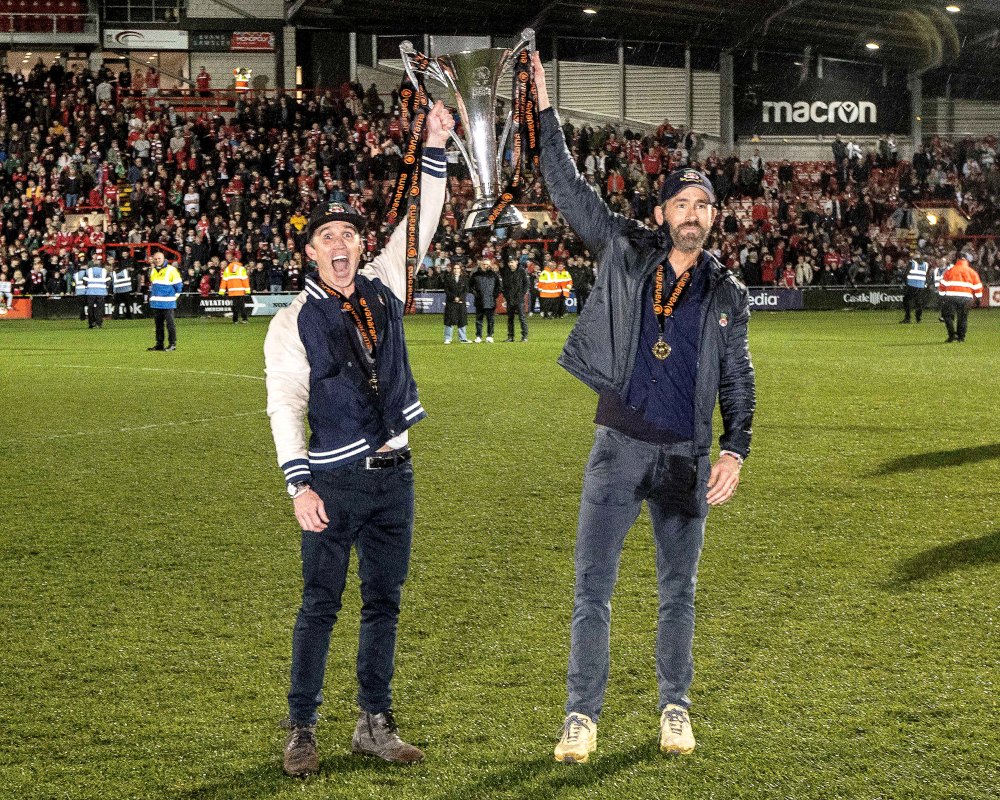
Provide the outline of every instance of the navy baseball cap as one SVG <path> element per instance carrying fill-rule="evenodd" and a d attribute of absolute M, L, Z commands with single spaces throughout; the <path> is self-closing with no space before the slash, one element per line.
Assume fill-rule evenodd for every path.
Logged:
<path fill-rule="evenodd" d="M 360 232 L 364 230 L 367 222 L 367 218 L 350 205 L 337 201 L 330 201 L 318 205 L 311 213 L 307 226 L 307 238 L 311 238 L 316 229 L 329 222 L 336 221 L 342 221 L 350 223 Z"/>
<path fill-rule="evenodd" d="M 708 196 L 710 201 L 713 205 L 717 202 L 713 186 L 705 174 L 692 168 L 682 168 L 669 174 L 660 188 L 659 201 L 660 205 L 688 187 L 692 186 L 702 189 Z"/>

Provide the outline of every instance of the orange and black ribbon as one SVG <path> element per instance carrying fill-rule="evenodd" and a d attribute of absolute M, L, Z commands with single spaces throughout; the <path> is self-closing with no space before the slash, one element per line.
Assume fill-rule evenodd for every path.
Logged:
<path fill-rule="evenodd" d="M 414 70 L 417 82 L 416 87 L 405 77 L 401 86 L 400 93 L 402 113 L 406 115 L 409 125 L 401 169 L 386 217 L 386 222 L 391 225 L 397 221 L 404 206 L 406 210 L 406 290 L 405 313 L 415 313 L 414 280 L 417 265 L 419 232 L 420 176 L 423 153 L 423 136 L 429 102 L 429 98 L 422 76 L 429 63 L 429 57 L 419 53 L 413 56 Z"/>
<path fill-rule="evenodd" d="M 516 59 L 513 72 L 512 103 L 513 151 L 514 171 L 511 179 L 487 217 L 487 222 L 494 226 L 507 208 L 519 198 L 523 189 L 524 178 L 523 171 L 526 164 L 532 171 L 537 171 L 540 157 L 540 123 L 538 115 L 538 95 L 531 68 L 530 51 L 524 49 Z"/>
<path fill-rule="evenodd" d="M 663 302 L 664 276 L 665 270 L 664 265 L 660 264 L 655 274 L 655 279 L 653 299 L 653 309 L 657 318 L 661 340 L 663 336 L 666 319 L 671 317 L 685 290 L 690 282 L 692 270 L 688 270 L 680 276 L 665 304 Z"/>
<path fill-rule="evenodd" d="M 349 315 L 358 331 L 363 345 L 370 359 L 369 385 L 373 392 L 377 394 L 379 389 L 376 365 L 376 350 L 378 338 L 374 317 L 367 301 L 360 293 L 356 291 L 357 299 L 356 303 L 335 288 L 327 284 L 317 276 L 317 283 L 327 294 L 338 299 L 341 304 L 342 311 Z"/>

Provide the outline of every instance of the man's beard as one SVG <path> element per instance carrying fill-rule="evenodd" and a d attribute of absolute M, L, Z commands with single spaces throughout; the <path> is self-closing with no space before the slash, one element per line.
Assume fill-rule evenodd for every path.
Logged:
<path fill-rule="evenodd" d="M 687 223 L 678 227 L 668 226 L 671 239 L 674 247 L 678 250 L 682 252 L 688 253 L 697 251 L 701 249 L 708 236 L 708 230 L 701 227 L 700 225 L 692 223 Z"/>

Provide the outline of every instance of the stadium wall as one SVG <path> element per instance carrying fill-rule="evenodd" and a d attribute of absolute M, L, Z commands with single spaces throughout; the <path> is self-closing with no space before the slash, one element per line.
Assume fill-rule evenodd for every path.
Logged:
<path fill-rule="evenodd" d="M 238 0 L 238 2 L 219 2 L 215 0 L 188 0 L 187 17 L 191 18 L 220 19 L 232 19 L 234 15 L 234 6 L 239 8 L 244 18 L 251 19 L 274 20 L 285 20 L 284 0 Z"/>

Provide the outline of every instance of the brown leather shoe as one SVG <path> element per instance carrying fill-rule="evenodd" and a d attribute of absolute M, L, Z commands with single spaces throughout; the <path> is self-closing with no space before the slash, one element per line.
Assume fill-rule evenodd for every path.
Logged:
<path fill-rule="evenodd" d="M 424 753 L 418 748 L 403 741 L 398 734 L 398 729 L 391 710 L 377 714 L 372 714 L 362 711 L 359 718 L 352 740 L 352 751 L 357 754 L 371 755 L 393 763 L 407 765 L 419 762 L 424 758 Z"/>
<path fill-rule="evenodd" d="M 284 750 L 283 765 L 284 772 L 290 776 L 297 777 L 304 777 L 319 771 L 319 761 L 315 731 L 316 725 L 299 725 L 292 723 L 287 737 Z"/>

